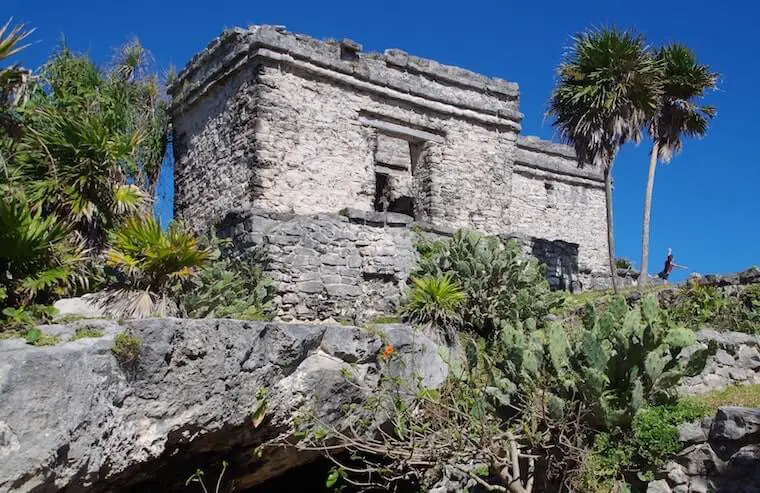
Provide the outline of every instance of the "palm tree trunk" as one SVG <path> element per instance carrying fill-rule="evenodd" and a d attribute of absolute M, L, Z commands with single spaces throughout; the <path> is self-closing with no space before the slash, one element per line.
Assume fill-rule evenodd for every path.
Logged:
<path fill-rule="evenodd" d="M 608 252 L 611 280 L 614 293 L 618 294 L 618 289 L 615 262 L 614 253 L 614 241 L 612 203 L 612 160 L 605 170 L 605 182 L 606 204 L 607 235 L 608 243 Z"/>
<path fill-rule="evenodd" d="M 640 273 L 638 281 L 638 287 L 643 288 L 648 281 L 648 266 L 651 212 L 651 203 L 657 160 L 660 146 L 659 141 L 655 139 L 652 148 L 650 158 L 648 176 L 644 206 L 642 232 L 642 252 Z"/>

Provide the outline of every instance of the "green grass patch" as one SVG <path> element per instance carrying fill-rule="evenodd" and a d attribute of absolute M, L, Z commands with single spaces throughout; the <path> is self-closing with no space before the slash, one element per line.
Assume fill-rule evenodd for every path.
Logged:
<path fill-rule="evenodd" d="M 377 316 L 370 321 L 371 324 L 397 324 L 402 322 L 401 316 L 397 314 L 386 314 Z"/>
<path fill-rule="evenodd" d="M 755 408 L 760 408 L 760 384 L 752 385 L 740 385 L 729 387 L 723 390 L 700 395 L 687 397 L 685 400 L 704 406 L 713 412 L 720 407 L 727 406 L 733 406 Z"/>
<path fill-rule="evenodd" d="M 74 334 L 69 338 L 69 341 L 73 341 L 85 338 L 98 338 L 103 336 L 103 331 L 95 327 L 81 327 L 76 329 Z"/>
<path fill-rule="evenodd" d="M 129 363 L 135 361 L 139 357 L 141 342 L 139 339 L 125 332 L 122 332 L 116 335 L 112 349 L 112 351 L 118 360 L 123 363 Z"/>

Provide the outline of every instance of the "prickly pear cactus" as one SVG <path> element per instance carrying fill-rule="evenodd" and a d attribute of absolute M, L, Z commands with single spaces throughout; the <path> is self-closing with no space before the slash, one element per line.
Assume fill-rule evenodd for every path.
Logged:
<path fill-rule="evenodd" d="M 621 296 L 613 300 L 608 310 L 599 317 L 592 308 L 587 309 L 583 332 L 573 351 L 573 366 L 579 378 L 578 386 L 587 402 L 597 403 L 594 410 L 596 419 L 610 427 L 629 424 L 638 409 L 649 403 L 665 403 L 675 401 L 678 384 L 684 376 L 693 376 L 702 371 L 709 355 L 715 352 L 715 347 L 702 348 L 687 357 L 681 354 L 685 348 L 694 344 L 696 340 L 693 332 L 680 326 L 674 326 L 660 309 L 655 296 L 650 294 L 644 298 L 641 304 L 629 309 Z"/>

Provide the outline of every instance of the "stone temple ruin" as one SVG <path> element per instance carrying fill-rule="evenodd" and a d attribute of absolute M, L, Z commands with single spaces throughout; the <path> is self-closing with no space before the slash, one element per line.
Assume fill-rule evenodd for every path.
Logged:
<path fill-rule="evenodd" d="M 363 53 L 361 45 L 351 40 L 322 42 L 272 25 L 226 31 L 188 64 L 172 87 L 175 166 L 175 214 L 197 230 L 213 227 L 232 239 L 238 254 L 249 255 L 266 245 L 271 261 L 267 271 L 277 282 L 281 319 L 349 318 L 394 311 L 415 258 L 413 243 L 420 229 L 434 235 L 449 235 L 459 227 L 518 239 L 525 249 L 547 265 L 547 277 L 554 288 L 579 290 L 602 285 L 607 281 L 604 194 L 601 170 L 590 166 L 579 168 L 572 148 L 521 135 L 518 85 L 414 56 L 393 48 L 381 54 Z"/>

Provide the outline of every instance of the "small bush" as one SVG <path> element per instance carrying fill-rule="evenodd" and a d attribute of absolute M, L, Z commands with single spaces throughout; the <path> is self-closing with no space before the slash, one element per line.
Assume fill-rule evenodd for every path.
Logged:
<path fill-rule="evenodd" d="M 541 324 L 547 314 L 561 303 L 561 296 L 551 292 L 540 267 L 535 261 L 526 257 L 516 242 L 510 241 L 505 244 L 499 238 L 486 236 L 480 233 L 459 231 L 448 241 L 428 241 L 421 238 L 416 245 L 420 258 L 412 277 L 420 278 L 438 278 L 448 274 L 464 291 L 467 301 L 461 308 L 462 328 L 490 337 L 502 323 L 523 321 L 532 318 Z"/>
<path fill-rule="evenodd" d="M 715 286 L 701 284 L 695 280 L 691 280 L 679 290 L 676 301 L 671 311 L 671 315 L 676 321 L 685 325 L 691 328 L 699 328 L 703 325 L 709 322 L 714 321 L 725 307 L 725 299 Z"/>
<path fill-rule="evenodd" d="M 613 437 L 608 433 L 604 432 L 596 435 L 592 445 L 582 459 L 580 470 L 577 476 L 577 490 L 589 493 L 605 493 L 629 491 L 625 482 L 624 473 L 633 467 L 636 450 L 634 446 L 621 440 L 617 437 Z"/>
<path fill-rule="evenodd" d="M 112 351 L 118 360 L 123 363 L 128 363 L 136 361 L 139 356 L 141 343 L 139 339 L 125 332 L 122 332 L 116 335 L 112 349 Z"/>
<path fill-rule="evenodd" d="M 631 260 L 627 258 L 616 258 L 615 260 L 615 264 L 616 268 L 621 269 L 631 269 L 633 268 L 633 264 Z"/>
<path fill-rule="evenodd" d="M 190 282 L 186 292 L 179 296 L 179 304 L 189 318 L 228 318 L 244 320 L 270 320 L 274 313 L 273 299 L 275 292 L 274 282 L 265 276 L 260 265 L 264 263 L 263 259 L 251 263 L 228 259 L 218 259 L 207 267 L 201 270 Z"/>
<path fill-rule="evenodd" d="M 73 341 L 85 338 L 98 338 L 103 336 L 103 331 L 95 327 L 81 327 L 76 329 L 74 334 L 70 337 L 69 341 Z"/>
<path fill-rule="evenodd" d="M 705 405 L 683 399 L 676 404 L 644 408 L 637 413 L 632 423 L 633 443 L 645 466 L 651 468 L 658 468 L 683 448 L 678 439 L 678 428 L 681 424 L 699 419 L 710 413 Z"/>
<path fill-rule="evenodd" d="M 27 343 L 37 346 L 49 346 L 57 344 L 61 341 L 59 336 L 49 335 L 44 334 L 38 327 L 32 327 L 25 332 L 23 336 Z"/>

